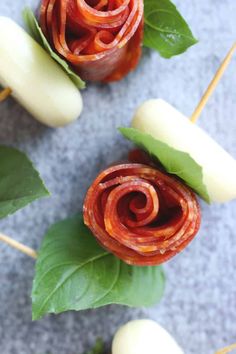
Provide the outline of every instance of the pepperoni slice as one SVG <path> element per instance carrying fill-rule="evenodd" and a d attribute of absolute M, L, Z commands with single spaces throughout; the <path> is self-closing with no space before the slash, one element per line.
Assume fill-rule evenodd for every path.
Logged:
<path fill-rule="evenodd" d="M 46 37 L 54 48 L 74 69 L 80 76 L 84 80 L 109 82 L 122 79 L 127 74 L 136 67 L 141 55 L 141 46 L 143 34 L 143 0 L 42 0 L 40 12 L 40 25 Z"/>
<path fill-rule="evenodd" d="M 158 265 L 168 260 L 185 248 L 194 237 L 199 230 L 201 218 L 199 205 L 193 192 L 177 179 L 160 171 L 152 166 L 139 163 L 128 163 L 113 166 L 100 173 L 89 189 L 84 204 L 84 221 L 102 246 L 122 260 L 129 264 L 143 266 Z"/>

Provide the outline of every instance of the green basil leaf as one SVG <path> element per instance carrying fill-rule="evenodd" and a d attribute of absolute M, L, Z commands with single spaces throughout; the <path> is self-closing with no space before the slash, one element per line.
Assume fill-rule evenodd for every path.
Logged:
<path fill-rule="evenodd" d="M 104 344 L 102 340 L 101 339 L 97 339 L 95 346 L 88 352 L 84 353 L 85 354 L 104 354 Z"/>
<path fill-rule="evenodd" d="M 38 172 L 34 168 L 31 162 L 25 154 L 11 147 L 0 146 L 0 219 L 5 217 L 10 214 L 11 214 L 35 200 L 42 197 L 49 195 L 49 193 L 43 183 Z"/>
<path fill-rule="evenodd" d="M 49 43 L 43 33 L 32 10 L 28 8 L 25 8 L 22 15 L 25 23 L 31 36 L 47 51 L 50 55 L 63 69 L 68 75 L 78 89 L 82 89 L 85 88 L 85 82 L 73 71 L 70 68 L 66 61 L 64 60 L 58 55 L 53 51 Z"/>
<path fill-rule="evenodd" d="M 130 306 L 149 306 L 158 302 L 163 294 L 164 284 L 164 275 L 161 267 L 143 267 L 131 266 L 126 264 L 102 248 L 97 242 L 88 228 L 84 225 L 82 214 L 75 217 L 58 223 L 51 227 L 45 237 L 40 250 L 36 265 L 36 271 L 33 284 L 32 297 L 32 308 L 33 320 L 38 319 L 47 313 L 59 313 L 70 310 L 82 310 L 92 308 L 97 308 L 106 305 L 115 303 Z"/>
<path fill-rule="evenodd" d="M 132 141 L 136 145 L 148 153 L 160 162 L 168 173 L 176 175 L 179 177 L 190 187 L 203 199 L 208 203 L 210 203 L 209 193 L 208 195 L 207 189 L 203 181 L 203 177 L 202 168 L 188 153 L 177 150 L 164 143 L 148 134 L 133 128 L 120 128 L 119 130 L 123 135 L 126 138 Z"/>
<path fill-rule="evenodd" d="M 197 43 L 197 41 L 194 37 L 189 27 L 172 2 L 168 0 L 144 0 L 144 21 L 145 25 L 144 30 L 144 46 L 151 48 L 159 52 L 160 55 L 166 59 L 184 52 L 191 46 Z"/>

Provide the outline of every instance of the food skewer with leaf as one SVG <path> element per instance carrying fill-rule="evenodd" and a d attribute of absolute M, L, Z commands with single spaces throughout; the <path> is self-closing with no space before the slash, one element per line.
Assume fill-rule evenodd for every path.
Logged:
<path fill-rule="evenodd" d="M 161 130 L 163 119 L 170 120 L 169 114 L 175 114 L 177 129 L 179 122 L 188 129 L 193 129 L 190 137 L 193 144 L 194 131 L 206 147 L 213 146 L 216 152 L 220 151 L 232 173 L 236 170 L 236 162 L 206 134 L 179 113 L 162 101 L 155 101 L 151 112 L 142 108 L 138 110 L 133 121 L 135 128 L 121 128 L 122 133 L 150 153 L 150 157 L 141 153 L 141 157 L 146 159 L 138 178 L 136 174 L 140 168 L 136 163 L 131 166 L 132 175 L 131 182 L 135 181 L 137 185 L 145 188 L 135 194 L 133 189 L 126 189 L 130 182 L 126 164 L 121 176 L 117 176 L 113 165 L 108 172 L 102 172 L 102 181 L 98 178 L 88 192 L 84 206 L 85 223 L 93 230 L 94 225 L 89 224 L 95 219 L 96 224 L 94 233 L 100 244 L 98 244 L 89 229 L 85 226 L 81 215 L 61 222 L 53 226 L 46 235 L 38 255 L 32 295 L 33 305 L 33 318 L 37 319 L 50 312 L 58 313 L 69 310 L 78 310 L 98 307 L 113 303 L 135 306 L 149 306 L 159 301 L 164 289 L 164 278 L 162 268 L 158 265 L 183 249 L 194 236 L 200 223 L 200 211 L 197 200 L 189 186 L 207 201 L 223 201 L 235 198 L 235 178 L 232 185 L 224 187 L 224 181 L 217 179 L 212 183 L 205 183 L 206 165 L 202 165 L 185 151 L 176 150 L 176 139 L 166 141 L 153 135 Z M 159 239 L 153 241 L 152 229 L 161 227 L 164 233 L 166 224 L 177 245 L 172 245 L 169 253 L 170 238 L 162 239 L 162 248 L 158 246 Z M 232 55 L 230 51 L 213 81 L 210 90 L 214 87 L 225 69 Z M 176 192 L 165 200 L 165 194 L 170 184 L 184 194 L 184 198 L 179 198 Z M 117 208 L 108 200 L 118 196 L 122 187 L 124 192 L 122 209 L 116 199 Z M 160 190 L 154 186 L 149 187 L 149 177 L 164 177 L 159 183 Z M 142 194 L 147 185 L 151 192 L 147 199 L 150 206 L 146 207 Z M 157 220 L 149 219 L 149 213 L 153 211 L 154 202 L 159 203 L 154 215 Z M 173 232 L 176 224 L 184 225 L 180 235 L 177 228 L 178 240 Z M 186 195 L 191 197 L 187 202 L 189 209 L 181 212 L 181 208 L 186 206 L 184 199 Z M 106 237 L 114 238 L 112 245 L 117 249 L 111 249 Z M 135 243 L 144 240 L 142 253 Z M 116 232 L 116 222 L 123 227 L 120 234 Z M 125 233 L 124 228 L 129 234 L 137 232 L 130 241 Z M 156 160 L 149 160 L 154 156 L 161 162 L 162 166 L 157 167 Z M 140 237 L 140 231 L 148 234 L 146 241 Z M 142 131 L 152 126 L 151 136 Z M 166 137 L 173 127 L 166 124 Z M 142 120 L 146 113 L 150 119 Z M 33 250 L 30 255 L 35 258 L 36 254 Z M 160 209 L 162 213 L 161 218 L 157 217 Z M 135 153 L 131 158 L 138 159 Z M 99 200 L 99 194 L 102 189 L 102 196 Z M 111 184 L 109 175 L 110 171 L 112 178 Z M 176 194 L 179 205 L 175 202 Z M 209 96 L 209 88 L 205 95 Z M 196 150 L 191 148 L 190 154 Z M 161 204 L 165 201 L 165 209 Z M 153 265 L 152 267 L 139 265 Z M 131 212 L 126 214 L 130 207 Z M 139 114 L 143 109 L 143 114 Z M 192 176 L 196 179 L 188 178 Z"/>
<path fill-rule="evenodd" d="M 11 19 L 0 16 L 0 84 L 5 88 L 0 94 L 0 101 L 6 99 L 10 94 L 32 114 L 37 120 L 51 127 L 59 127 L 73 122 L 80 114 L 82 110 L 82 99 L 78 89 L 85 88 L 85 83 L 82 79 L 94 81 L 115 81 L 121 79 L 137 66 L 142 52 L 142 44 L 159 52 L 161 56 L 168 58 L 182 53 L 196 42 L 186 22 L 173 4 L 168 0 L 159 0 L 155 2 L 148 0 L 99 1 L 98 4 L 88 3 L 83 0 L 56 1 L 42 0 L 40 4 L 40 11 L 39 22 L 31 10 L 26 8 L 23 13 L 23 17 L 30 34 L 27 33 Z M 14 51 L 11 49 L 14 42 Z"/>

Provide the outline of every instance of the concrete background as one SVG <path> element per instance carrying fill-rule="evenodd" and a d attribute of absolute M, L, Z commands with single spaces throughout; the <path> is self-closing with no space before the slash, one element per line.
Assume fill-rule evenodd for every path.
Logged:
<path fill-rule="evenodd" d="M 117 126 L 129 124 L 134 109 L 147 98 L 163 97 L 187 115 L 191 114 L 217 67 L 236 37 L 236 27 L 235 22 L 236 0 L 176 0 L 175 2 L 191 25 L 194 33 L 201 42 L 182 56 L 169 60 L 162 59 L 154 52 L 145 51 L 138 69 L 121 82 L 110 85 L 91 85 L 83 92 L 84 108 L 82 116 L 75 124 L 62 129 L 54 130 L 46 128 L 35 121 L 17 103 L 10 99 L 0 105 L 0 143 L 17 146 L 26 152 L 35 163 L 52 194 L 51 198 L 39 201 L 10 217 L 0 222 L 0 230 L 37 249 L 48 226 L 54 222 L 74 213 L 81 208 L 86 189 L 99 170 L 126 153 L 128 144 L 116 131 Z M 209 354 L 221 347 L 236 341 L 236 201 L 227 204 L 207 206 L 202 202 L 203 218 L 201 231 L 186 251 L 165 265 L 168 280 L 165 296 L 161 303 L 152 309 L 129 309 L 118 306 L 112 306 L 94 311 L 67 313 L 57 316 L 49 316 L 38 322 L 31 323 L 31 306 L 30 295 L 34 264 L 32 260 L 5 245 L 0 244 L 0 354 L 79 354 L 90 347 L 97 336 L 102 336 L 108 345 L 116 328 L 128 319 L 150 316 L 166 327 L 176 338 L 187 354 Z M 235 115 L 236 109 L 236 57 L 232 63 L 201 117 L 199 124 L 236 157 L 235 133 L 236 127 Z M 37 0 L 0 0 L 0 15 L 8 15 L 21 23 L 21 11 L 26 4 L 36 8 Z"/>

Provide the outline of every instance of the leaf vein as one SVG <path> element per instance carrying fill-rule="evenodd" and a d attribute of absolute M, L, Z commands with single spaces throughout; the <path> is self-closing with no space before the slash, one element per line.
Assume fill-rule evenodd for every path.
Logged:
<path fill-rule="evenodd" d="M 56 286 L 48 295 L 45 300 L 39 308 L 39 309 L 37 312 L 38 315 L 42 312 L 50 299 L 67 281 L 74 273 L 80 269 L 85 266 L 89 263 L 104 257 L 108 256 L 110 254 L 107 252 L 105 253 L 103 253 L 97 256 L 92 259 L 90 259 L 86 262 L 77 266 L 76 268 L 67 275 L 63 281 Z"/>
<path fill-rule="evenodd" d="M 109 294 L 110 293 L 116 284 L 119 278 L 121 271 L 121 262 L 119 259 L 119 266 L 117 270 L 116 278 L 115 279 L 108 290 L 99 298 L 99 296 L 94 302 L 94 306 L 96 306 L 96 303 L 100 301 L 106 297 L 108 293 Z"/>

